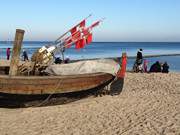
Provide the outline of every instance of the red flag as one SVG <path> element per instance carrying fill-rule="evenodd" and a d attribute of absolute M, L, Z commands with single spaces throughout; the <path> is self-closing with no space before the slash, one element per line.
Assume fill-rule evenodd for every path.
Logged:
<path fill-rule="evenodd" d="M 78 49 L 84 48 L 85 44 L 85 40 L 84 39 L 80 39 L 80 40 L 76 42 L 76 44 L 75 48 Z"/>
<path fill-rule="evenodd" d="M 85 27 L 85 20 L 84 20 L 80 22 L 77 26 L 73 27 L 70 31 L 72 35 L 75 34 L 76 30 L 77 32 L 77 27 Z"/>
<path fill-rule="evenodd" d="M 84 36 L 88 35 L 89 33 L 89 29 L 84 29 L 83 32 Z"/>
<path fill-rule="evenodd" d="M 80 22 L 80 27 L 85 27 L 85 20 L 84 20 Z"/>
<path fill-rule="evenodd" d="M 98 24 L 99 26 L 100 21 L 99 21 L 95 22 L 95 23 L 91 25 L 91 28 L 96 27 Z"/>
<path fill-rule="evenodd" d="M 76 32 L 77 28 L 75 27 L 73 27 L 70 31 L 72 35 Z"/>
<path fill-rule="evenodd" d="M 78 31 L 72 35 L 72 39 L 75 40 L 79 40 L 77 39 L 81 38 L 81 33 L 82 32 Z"/>
<path fill-rule="evenodd" d="M 86 44 L 85 39 L 81 39 L 80 42 L 81 49 L 82 48 L 84 48 L 85 44 Z"/>
<path fill-rule="evenodd" d="M 75 44 L 75 48 L 78 49 L 82 48 L 80 46 L 80 42 L 78 40 Z"/>
<path fill-rule="evenodd" d="M 90 44 L 92 41 L 92 33 L 90 33 L 87 38 L 86 41 L 87 44 Z"/>

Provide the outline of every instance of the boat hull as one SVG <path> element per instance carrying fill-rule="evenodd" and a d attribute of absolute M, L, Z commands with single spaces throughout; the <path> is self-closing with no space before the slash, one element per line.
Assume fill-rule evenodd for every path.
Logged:
<path fill-rule="evenodd" d="M 0 76 L 0 93 L 15 94 L 27 95 L 52 94 L 58 94 L 63 93 L 76 92 L 95 88 L 108 83 L 112 81 L 114 77 L 114 76 L 110 74 L 104 73 L 96 73 L 94 74 L 72 75 L 70 76 L 16 76 L 12 77 L 6 76 Z"/>

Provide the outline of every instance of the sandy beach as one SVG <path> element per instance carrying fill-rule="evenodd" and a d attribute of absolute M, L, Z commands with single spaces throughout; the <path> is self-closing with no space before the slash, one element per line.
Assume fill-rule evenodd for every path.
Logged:
<path fill-rule="evenodd" d="M 180 73 L 160 74 L 162 73 L 154 74 L 143 74 L 127 73 L 123 90 L 120 95 L 114 96 L 92 97 L 64 105 L 50 106 L 44 107 L 12 109 L 0 108 L 0 135 L 48 135 L 96 135 L 119 135 L 146 134 L 153 135 L 157 134 L 162 135 L 180 135 Z"/>

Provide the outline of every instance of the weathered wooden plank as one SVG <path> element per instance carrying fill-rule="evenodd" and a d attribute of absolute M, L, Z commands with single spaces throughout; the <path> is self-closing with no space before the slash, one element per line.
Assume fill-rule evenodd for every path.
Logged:
<path fill-rule="evenodd" d="M 40 77 L 40 76 L 35 77 L 21 76 L 15 76 L 11 77 L 5 76 L 0 76 L 0 82 L 1 80 L 0 87 L 0 92 L 4 93 L 15 94 L 40 94 L 63 93 L 79 91 L 85 90 L 97 87 L 111 80 L 114 77 L 110 74 L 104 73 L 98 73 L 96 74 L 81 75 L 67 76 L 55 76 L 51 77 L 47 76 Z"/>
<path fill-rule="evenodd" d="M 17 75 L 18 71 L 18 67 L 20 54 L 22 43 L 24 35 L 24 33 L 25 31 L 20 29 L 16 29 L 16 33 L 15 37 L 13 50 L 12 55 L 10 66 L 9 74 L 10 76 L 14 76 Z"/>

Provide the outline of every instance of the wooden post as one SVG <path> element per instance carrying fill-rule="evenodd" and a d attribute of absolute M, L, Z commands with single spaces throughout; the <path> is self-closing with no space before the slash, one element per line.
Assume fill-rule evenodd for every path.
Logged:
<path fill-rule="evenodd" d="M 10 66 L 9 74 L 10 76 L 14 76 L 17 75 L 18 71 L 18 67 L 20 54 L 22 43 L 24 35 L 24 33 L 25 31 L 20 29 L 16 29 L 16 33 L 14 42 L 14 46 L 13 48 L 11 61 Z"/>

